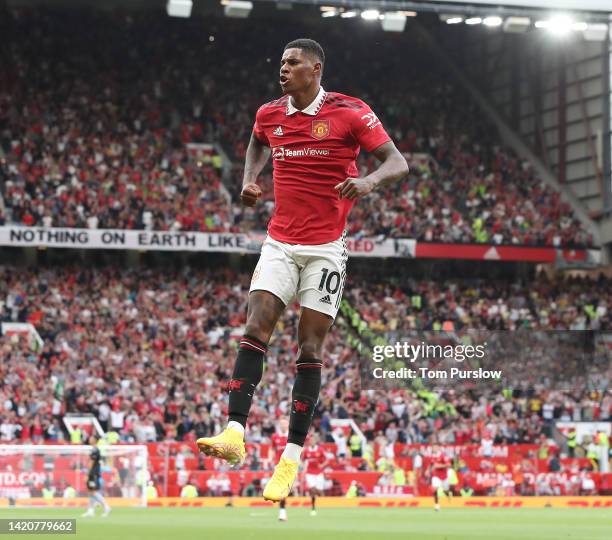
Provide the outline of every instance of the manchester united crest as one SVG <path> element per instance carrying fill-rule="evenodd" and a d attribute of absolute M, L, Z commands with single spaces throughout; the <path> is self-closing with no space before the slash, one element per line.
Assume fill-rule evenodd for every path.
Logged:
<path fill-rule="evenodd" d="M 330 120 L 314 120 L 312 123 L 312 131 L 311 133 L 314 138 L 319 140 L 324 138 L 328 136 L 330 132 Z"/>

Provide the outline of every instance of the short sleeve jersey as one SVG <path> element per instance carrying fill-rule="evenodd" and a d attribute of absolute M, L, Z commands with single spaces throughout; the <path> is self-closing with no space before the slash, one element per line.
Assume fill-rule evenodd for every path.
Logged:
<path fill-rule="evenodd" d="M 444 480 L 447 478 L 448 470 L 451 466 L 451 462 L 449 457 L 442 453 L 441 453 L 434 457 L 432 464 L 433 465 L 432 472 L 432 477 L 436 477 Z"/>
<path fill-rule="evenodd" d="M 319 474 L 323 472 L 322 467 L 326 460 L 326 456 L 324 450 L 318 445 L 305 448 L 302 454 L 302 461 L 304 461 L 306 465 L 306 474 Z"/>
<path fill-rule="evenodd" d="M 335 241 L 342 236 L 353 201 L 340 198 L 335 186 L 350 177 L 358 177 L 356 160 L 361 148 L 371 151 L 390 140 L 380 120 L 367 104 L 357 98 L 333 92 L 326 92 L 321 88 L 315 100 L 303 111 L 296 110 L 287 96 L 268 103 L 258 109 L 253 130 L 255 136 L 261 143 L 270 146 L 274 171 L 275 210 L 268 227 L 268 233 L 274 240 L 295 244 L 317 245 Z"/>

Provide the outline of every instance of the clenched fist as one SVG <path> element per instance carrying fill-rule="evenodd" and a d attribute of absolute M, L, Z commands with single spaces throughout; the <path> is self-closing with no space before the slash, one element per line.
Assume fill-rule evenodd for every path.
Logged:
<path fill-rule="evenodd" d="M 365 196 L 373 190 L 375 186 L 375 184 L 370 178 L 367 177 L 363 178 L 348 178 L 343 182 L 336 185 L 335 188 L 339 193 L 339 198 L 344 198 L 352 200 Z"/>
<path fill-rule="evenodd" d="M 256 205 L 257 200 L 261 197 L 262 193 L 261 189 L 257 185 L 253 183 L 248 184 L 244 185 L 240 196 L 243 204 L 248 207 L 252 207 Z"/>

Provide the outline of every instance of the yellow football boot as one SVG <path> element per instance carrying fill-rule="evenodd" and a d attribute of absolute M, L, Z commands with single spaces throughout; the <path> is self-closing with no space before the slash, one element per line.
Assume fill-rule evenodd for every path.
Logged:
<path fill-rule="evenodd" d="M 243 434 L 236 430 L 228 427 L 219 435 L 212 437 L 206 437 L 198 439 L 196 443 L 200 451 L 206 455 L 222 459 L 233 465 L 241 464 L 245 458 L 246 452 L 243 438 Z"/>
<path fill-rule="evenodd" d="M 298 472 L 298 462 L 292 461 L 282 457 L 275 468 L 272 478 L 268 482 L 264 490 L 263 495 L 265 500 L 277 502 L 288 497 Z"/>

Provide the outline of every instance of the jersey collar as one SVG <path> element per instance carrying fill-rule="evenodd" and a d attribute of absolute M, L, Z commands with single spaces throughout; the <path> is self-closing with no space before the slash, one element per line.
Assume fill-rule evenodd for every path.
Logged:
<path fill-rule="evenodd" d="M 291 98 L 288 99 L 287 106 L 286 115 L 292 115 L 297 112 L 301 112 L 308 115 L 316 116 L 325 101 L 326 93 L 322 86 L 320 88 L 318 93 L 315 98 L 306 108 L 301 111 L 292 105 Z"/>

